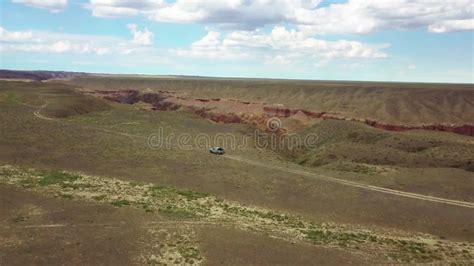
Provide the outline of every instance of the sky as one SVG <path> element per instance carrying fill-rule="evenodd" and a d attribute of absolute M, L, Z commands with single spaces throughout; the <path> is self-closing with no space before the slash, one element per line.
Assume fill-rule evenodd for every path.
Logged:
<path fill-rule="evenodd" d="M 168 75 L 185 75 L 297 79 L 469 83 L 474 83 L 474 0 L 307 0 L 219 0 L 40 0 L 0 0 L 0 69 L 57 70 L 102 73 Z"/>

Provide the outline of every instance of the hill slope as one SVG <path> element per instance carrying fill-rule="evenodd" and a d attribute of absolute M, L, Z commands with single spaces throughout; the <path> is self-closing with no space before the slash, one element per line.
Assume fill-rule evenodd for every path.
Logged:
<path fill-rule="evenodd" d="M 346 117 L 353 118 L 369 118 L 386 123 L 410 125 L 433 124 L 431 123 L 459 124 L 474 123 L 474 85 L 395 83 L 330 82 L 277 80 L 225 79 L 185 78 L 178 79 L 168 78 L 114 77 L 84 76 L 74 78 L 71 83 L 90 89 L 105 90 L 135 89 L 156 91 L 161 90 L 170 91 L 196 98 L 233 98 L 245 101 L 257 101 L 275 104 L 283 104 L 291 108 L 300 108 L 317 112 L 336 112 Z"/>

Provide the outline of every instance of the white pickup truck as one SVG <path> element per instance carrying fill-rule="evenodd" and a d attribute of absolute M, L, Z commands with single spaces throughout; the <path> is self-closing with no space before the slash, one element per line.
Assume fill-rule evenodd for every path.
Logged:
<path fill-rule="evenodd" d="M 213 147 L 209 149 L 210 153 L 216 154 L 219 155 L 223 155 L 225 153 L 224 148 L 220 147 Z"/>

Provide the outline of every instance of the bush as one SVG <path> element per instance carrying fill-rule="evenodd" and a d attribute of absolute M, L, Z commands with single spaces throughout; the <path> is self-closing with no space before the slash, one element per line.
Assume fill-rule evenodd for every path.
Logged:
<path fill-rule="evenodd" d="M 121 199 L 123 200 L 118 200 L 111 203 L 113 205 L 117 207 L 127 206 L 131 204 L 130 203 L 128 200 Z"/>
<path fill-rule="evenodd" d="M 61 184 L 65 182 L 72 182 L 81 178 L 81 176 L 76 174 L 72 174 L 60 171 L 53 171 L 43 175 L 43 177 L 39 182 L 39 184 L 43 186 L 55 184 Z"/>

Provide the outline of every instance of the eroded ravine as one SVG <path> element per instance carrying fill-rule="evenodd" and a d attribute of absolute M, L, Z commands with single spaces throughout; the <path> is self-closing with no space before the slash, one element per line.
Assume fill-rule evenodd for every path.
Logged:
<path fill-rule="evenodd" d="M 350 117 L 338 112 L 316 111 L 289 108 L 281 104 L 270 104 L 263 102 L 257 102 L 243 101 L 235 99 L 229 99 L 213 98 L 209 99 L 199 98 L 192 98 L 167 91 L 149 92 L 141 92 L 137 90 L 100 90 L 92 91 L 84 90 L 83 93 L 89 94 L 112 101 L 120 103 L 132 104 L 140 102 L 151 104 L 150 110 L 165 111 L 173 111 L 182 107 L 186 107 L 202 117 L 216 122 L 225 123 L 241 123 L 250 124 L 262 129 L 266 129 L 268 119 L 274 117 L 285 119 L 291 119 L 297 124 L 297 128 L 300 128 L 315 124 L 321 120 L 341 120 L 359 122 L 377 128 L 392 131 L 424 130 L 450 132 L 463 135 L 474 136 L 474 124 L 430 124 L 414 125 L 392 124 L 386 123 L 369 118 L 364 118 Z M 278 129 L 282 131 L 291 131 L 295 128 L 285 127 Z"/>

